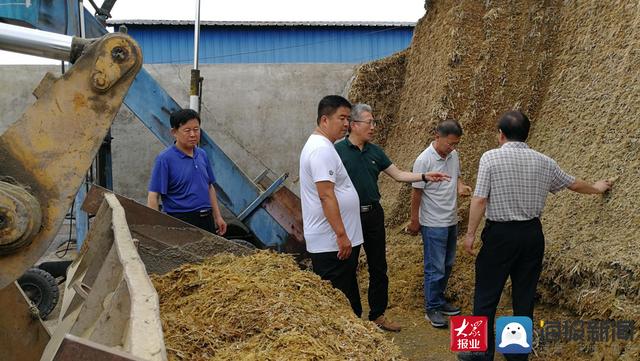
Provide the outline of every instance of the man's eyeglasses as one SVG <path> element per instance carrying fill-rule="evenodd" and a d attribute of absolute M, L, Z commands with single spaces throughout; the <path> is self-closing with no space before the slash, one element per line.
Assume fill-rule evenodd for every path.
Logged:
<path fill-rule="evenodd" d="M 454 149 L 458 147 L 459 143 L 452 143 L 444 142 L 443 140 L 443 143 L 447 146 L 452 149 Z"/>
<path fill-rule="evenodd" d="M 352 122 L 359 123 L 365 123 L 371 126 L 375 127 L 377 125 L 377 121 L 375 120 L 364 121 L 360 120 L 352 120 Z"/>

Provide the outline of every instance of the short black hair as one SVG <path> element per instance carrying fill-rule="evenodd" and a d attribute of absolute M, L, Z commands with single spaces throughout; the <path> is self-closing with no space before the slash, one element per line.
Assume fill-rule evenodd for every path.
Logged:
<path fill-rule="evenodd" d="M 463 132 L 462 128 L 458 121 L 454 119 L 447 119 L 441 121 L 437 124 L 436 129 L 437 134 L 443 137 L 446 137 L 450 135 L 454 135 L 458 137 L 462 136 Z"/>
<path fill-rule="evenodd" d="M 328 95 L 323 98 L 319 103 L 318 108 L 317 125 L 321 124 L 320 123 L 321 116 L 330 116 L 334 114 L 340 107 L 345 107 L 351 110 L 352 106 L 351 103 L 343 97 L 338 95 Z"/>
<path fill-rule="evenodd" d="M 510 111 L 502 115 L 498 122 L 498 128 L 505 136 L 507 140 L 514 141 L 525 142 L 528 137 L 530 126 L 530 122 L 527 116 L 522 111 L 513 110 L 515 111 Z"/>
<path fill-rule="evenodd" d="M 189 109 L 180 109 L 170 114 L 170 124 L 173 129 L 177 129 L 184 124 L 190 120 L 196 118 L 200 125 L 201 121 L 199 114 L 195 110 Z"/>

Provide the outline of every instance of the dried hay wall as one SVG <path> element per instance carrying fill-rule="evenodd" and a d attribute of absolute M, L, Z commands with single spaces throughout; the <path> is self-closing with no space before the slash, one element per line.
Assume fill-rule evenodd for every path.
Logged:
<path fill-rule="evenodd" d="M 640 252 L 636 246 L 640 232 L 640 155 L 640 4 L 636 1 L 573 2 L 551 1 L 432 1 L 426 16 L 417 24 L 412 44 L 406 55 L 405 75 L 397 114 L 389 116 L 396 121 L 387 130 L 385 151 L 400 168 L 410 169 L 416 156 L 431 142 L 433 125 L 439 120 L 455 116 L 466 130 L 459 148 L 464 182 L 474 186 L 478 160 L 483 152 L 497 146 L 495 122 L 499 115 L 509 109 L 522 109 L 533 121 L 530 146 L 556 159 L 566 171 L 589 181 L 610 177 L 617 179 L 613 192 L 605 196 L 581 196 L 568 191 L 549 197 L 543 220 L 547 242 L 546 262 L 539 288 L 545 302 L 564 305 L 586 317 L 634 319 L 640 324 Z M 383 177 L 380 185 L 388 222 L 391 293 L 391 305 L 422 308 L 422 244 L 418 239 L 401 234 L 400 228 L 408 219 L 410 188 Z M 473 289 L 473 259 L 460 251 L 450 285 L 450 295 L 458 299 L 468 313 Z M 363 91 L 369 82 L 385 77 L 384 72 L 366 77 L 358 77 L 350 92 L 353 101 L 373 103 L 379 100 L 377 95 Z M 460 213 L 463 219 L 462 232 L 466 231 L 468 200 L 461 200 Z"/>
<path fill-rule="evenodd" d="M 313 273 L 300 270 L 291 256 L 263 251 L 248 256 L 218 255 L 198 265 L 185 265 L 162 276 L 154 276 L 153 283 L 159 295 L 165 342 L 170 360 L 376 360 L 402 360 L 400 350 L 371 322 L 365 322 L 354 315 L 345 296 Z"/>
<path fill-rule="evenodd" d="M 565 191 L 549 200 L 543 219 L 546 228 L 547 248 L 546 271 L 542 279 L 547 291 L 547 300 L 569 306 L 581 314 L 594 317 L 635 318 L 640 321 L 640 253 L 637 246 L 640 236 L 640 84 L 640 4 L 636 1 L 608 1 L 604 2 L 568 2 L 561 10 L 558 32 L 559 39 L 554 58 L 554 70 L 550 75 L 544 102 L 538 112 L 538 121 L 532 135 L 531 144 L 537 149 L 554 157 L 562 167 L 579 177 L 590 180 L 617 177 L 613 192 L 605 197 L 580 197 Z"/>
<path fill-rule="evenodd" d="M 358 85 L 351 88 L 350 98 L 355 99 L 367 99 L 368 104 L 372 106 L 376 111 L 376 118 L 378 121 L 376 128 L 375 143 L 385 147 L 389 129 L 397 122 L 397 115 L 400 102 L 400 96 L 404 85 L 407 51 L 405 50 L 388 57 L 375 62 L 367 63 L 361 66 L 356 73 L 353 82 Z"/>
<path fill-rule="evenodd" d="M 505 1 L 491 2 L 489 6 L 477 1 L 435 1 L 416 27 L 412 44 L 407 54 L 404 86 L 399 95 L 400 103 L 395 123 L 388 130 L 386 151 L 395 164 L 404 169 L 410 169 L 417 155 L 431 142 L 434 127 L 438 120 L 454 117 L 460 121 L 465 131 L 460 147 L 463 177 L 467 184 L 474 185 L 478 161 L 481 154 L 496 145 L 495 118 L 504 110 L 519 107 L 535 117 L 552 63 L 553 36 L 560 8 L 535 1 L 509 2 Z M 401 234 L 397 229 L 389 231 L 390 245 L 391 303 L 414 307 L 422 307 L 422 246 L 420 240 Z M 408 221 L 410 186 L 397 183 L 383 176 L 380 186 L 389 226 L 398 226 Z M 459 252 L 458 270 L 453 275 L 453 295 L 468 305 L 473 287 L 470 260 Z M 352 85 L 351 94 L 352 100 L 372 103 L 378 96 L 359 90 L 367 87 L 368 79 L 360 76 Z M 461 200 L 460 214 L 465 220 L 468 212 L 468 200 Z M 384 78 L 385 74 L 376 74 L 377 78 Z"/>

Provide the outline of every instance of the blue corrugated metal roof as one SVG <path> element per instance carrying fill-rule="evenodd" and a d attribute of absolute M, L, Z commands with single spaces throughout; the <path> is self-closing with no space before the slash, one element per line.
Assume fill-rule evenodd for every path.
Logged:
<path fill-rule="evenodd" d="M 413 23 L 287 23 L 283 22 L 271 23 L 206 22 L 201 24 L 200 39 L 200 63 L 362 63 L 388 56 L 409 46 L 413 32 Z M 142 48 L 145 63 L 191 63 L 193 55 L 193 22 L 183 22 L 167 21 L 158 25 L 158 21 L 110 21 L 111 25 L 126 25 L 131 36 L 137 40 Z"/>
<path fill-rule="evenodd" d="M 329 26 L 349 27 L 354 26 L 379 27 L 413 27 L 417 24 L 414 22 L 381 22 L 349 21 L 345 22 L 321 21 L 201 21 L 201 26 L 241 26 L 245 27 L 252 26 Z M 190 20 L 146 20 L 142 19 L 120 20 L 109 19 L 106 24 L 114 26 L 123 24 L 128 25 L 194 25 L 194 21 Z"/>

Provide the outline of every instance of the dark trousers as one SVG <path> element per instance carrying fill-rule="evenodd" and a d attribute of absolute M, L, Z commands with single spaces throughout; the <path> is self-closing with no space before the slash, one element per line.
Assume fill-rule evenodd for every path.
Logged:
<path fill-rule="evenodd" d="M 385 313 L 388 303 L 388 283 L 386 253 L 385 228 L 384 223 L 384 212 L 382 206 L 378 203 L 374 203 L 368 212 L 361 213 L 361 218 L 364 240 L 363 246 L 367 260 L 369 277 L 368 300 L 370 309 L 369 316 L 369 320 L 374 320 Z"/>
<path fill-rule="evenodd" d="M 539 218 L 527 221 L 495 222 L 488 220 L 482 232 L 481 237 L 483 244 L 476 259 L 475 270 L 475 276 L 474 315 L 488 316 L 488 349 L 485 355 L 485 360 L 493 360 L 495 349 L 494 321 L 497 307 L 507 278 L 511 277 L 512 291 L 512 303 L 514 316 L 527 316 L 533 319 L 534 302 L 537 284 L 541 271 L 544 252 L 544 236 Z M 528 354 L 505 354 L 506 360 L 528 360 Z"/>
<path fill-rule="evenodd" d="M 213 220 L 212 213 L 212 209 L 207 209 L 209 210 L 204 210 L 188 212 L 166 212 L 170 215 L 194 226 L 215 234 L 215 224 Z"/>
<path fill-rule="evenodd" d="M 333 287 L 343 292 L 349 301 L 354 313 L 360 318 L 362 314 L 362 308 L 359 291 L 356 271 L 357 269 L 360 246 L 352 247 L 351 256 L 345 260 L 341 260 L 337 258 L 337 252 L 313 253 L 310 254 L 313 270 L 317 274 L 324 280 L 329 280 Z"/>

